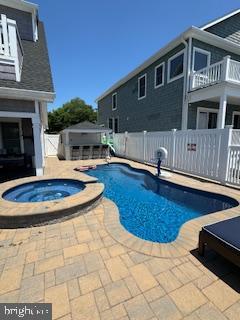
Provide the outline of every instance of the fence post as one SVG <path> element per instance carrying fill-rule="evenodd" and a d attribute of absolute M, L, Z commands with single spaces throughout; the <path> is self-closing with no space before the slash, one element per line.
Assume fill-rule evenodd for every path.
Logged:
<path fill-rule="evenodd" d="M 126 159 L 127 151 L 127 145 L 128 133 L 129 132 L 125 131 L 125 145 L 124 156 Z"/>
<path fill-rule="evenodd" d="M 175 156 L 176 140 L 176 133 L 177 129 L 173 129 L 171 130 L 172 132 L 172 137 L 171 152 L 170 164 L 170 168 L 173 172 L 174 169 L 175 161 Z"/>
<path fill-rule="evenodd" d="M 146 156 L 145 157 L 146 153 L 146 137 L 147 131 L 143 131 L 143 162 L 145 162 Z"/>
<path fill-rule="evenodd" d="M 220 144 L 219 161 L 219 175 L 218 173 L 219 178 L 219 182 L 222 182 L 220 183 L 225 184 L 227 180 L 228 171 L 229 153 L 229 146 L 231 145 L 232 135 L 232 125 L 228 126 L 227 125 L 224 129 L 220 129 L 221 131 L 221 140 Z"/>

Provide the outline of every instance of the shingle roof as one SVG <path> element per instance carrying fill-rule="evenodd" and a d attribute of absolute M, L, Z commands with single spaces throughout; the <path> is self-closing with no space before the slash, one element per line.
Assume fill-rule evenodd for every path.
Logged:
<path fill-rule="evenodd" d="M 79 123 L 68 127 L 63 130 L 63 131 L 67 130 L 71 130 L 88 131 L 88 130 L 93 131 L 100 131 L 104 132 L 109 131 L 111 130 L 107 128 L 105 128 L 96 124 L 92 123 L 88 121 L 84 121 L 84 122 Z"/>
<path fill-rule="evenodd" d="M 0 80 L 0 87 L 4 87 L 29 90 L 49 92 L 53 93 L 54 90 L 51 71 L 46 40 L 45 35 L 43 23 L 39 21 L 39 39 L 37 42 L 22 40 L 22 44 L 24 52 L 23 65 L 22 73 L 21 78 L 21 82 L 18 82 L 6 80 Z"/>

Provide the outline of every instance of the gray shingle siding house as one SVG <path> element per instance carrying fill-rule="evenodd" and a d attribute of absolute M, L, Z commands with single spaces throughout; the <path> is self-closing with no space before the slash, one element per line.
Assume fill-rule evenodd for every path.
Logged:
<path fill-rule="evenodd" d="M 175 128 L 179 130 L 192 129 L 199 129 L 222 128 L 226 125 L 232 125 L 236 128 L 240 128 L 240 10 L 236 10 L 200 28 L 191 27 L 126 76 L 97 98 L 98 108 L 98 123 L 112 128 L 116 132 L 133 131 L 166 131 Z"/>
<path fill-rule="evenodd" d="M 38 5 L 21 0 L 0 0 L 0 168 L 11 159 L 18 159 L 27 157 L 32 159 L 32 165 L 36 170 L 36 175 L 42 175 L 44 167 L 44 130 L 48 127 L 47 116 L 47 103 L 54 101 L 55 96 L 50 65 L 43 23 L 38 19 Z"/>

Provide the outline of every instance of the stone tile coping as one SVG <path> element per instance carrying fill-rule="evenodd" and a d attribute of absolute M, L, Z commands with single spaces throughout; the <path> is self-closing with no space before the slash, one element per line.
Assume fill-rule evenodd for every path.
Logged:
<path fill-rule="evenodd" d="M 79 177 L 70 174 L 68 175 L 62 175 L 61 177 L 51 176 L 50 175 L 41 177 L 30 177 L 14 180 L 1 184 L 0 185 L 0 222 L 1 228 L 12 228 L 23 227 L 42 224 L 45 222 L 53 221 L 54 222 L 58 219 L 66 219 L 80 214 L 80 210 L 91 208 L 94 203 L 101 198 L 104 189 L 104 185 L 101 183 L 97 183 L 95 178 L 90 177 L 86 175 L 79 175 Z M 6 200 L 2 198 L 3 193 L 12 188 L 30 182 L 54 179 L 59 179 L 61 178 L 78 180 L 85 183 L 85 188 L 81 191 L 74 195 L 57 200 L 48 201 L 31 203 L 19 203 Z"/>
<path fill-rule="evenodd" d="M 183 224 L 176 239 L 170 243 L 160 243 L 144 240 L 135 236 L 127 231 L 122 225 L 119 219 L 119 211 L 114 202 L 104 198 L 103 206 L 105 210 L 104 221 L 106 228 L 111 236 L 118 242 L 131 249 L 144 254 L 157 257 L 166 258 L 173 258 L 182 257 L 188 255 L 190 251 L 196 249 L 198 245 L 198 240 L 199 232 L 203 226 L 234 217 L 239 216 L 239 206 L 229 209 L 212 213 L 190 220 Z M 219 188 L 213 189 L 214 184 L 206 182 L 207 185 L 201 187 L 192 179 L 189 177 L 189 181 L 193 180 L 193 184 L 189 183 L 187 185 L 191 188 L 198 190 L 210 192 L 212 193 L 226 195 L 226 193 L 217 190 L 222 188 Z M 153 174 L 156 170 L 155 168 L 124 159 L 112 160 L 111 163 L 124 163 L 133 168 L 146 170 Z M 228 196 L 232 197 L 239 202 L 240 198 L 240 193 L 233 189 L 233 190 L 223 187 L 223 191 L 225 189 L 229 190 Z M 178 181 L 176 183 L 173 176 L 170 180 L 178 185 L 186 186 L 186 181 L 188 178 L 182 177 L 182 183 Z"/>

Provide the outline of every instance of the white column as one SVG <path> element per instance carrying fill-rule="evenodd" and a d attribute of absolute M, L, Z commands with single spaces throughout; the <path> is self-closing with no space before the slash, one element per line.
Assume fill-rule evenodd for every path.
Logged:
<path fill-rule="evenodd" d="M 225 92 L 224 92 L 220 98 L 219 108 L 217 124 L 217 128 L 219 129 L 223 129 L 225 126 L 226 109 L 227 107 L 227 96 Z"/>
<path fill-rule="evenodd" d="M 42 162 L 44 168 L 45 166 L 45 139 L 44 128 L 42 124 L 40 127 L 41 139 L 42 155 Z"/>
<path fill-rule="evenodd" d="M 15 61 L 15 67 L 16 77 L 16 81 L 19 82 L 21 81 L 21 77 L 20 70 L 18 54 L 18 48 L 17 41 L 18 43 L 16 28 L 16 22 L 14 21 L 10 21 L 12 22 L 8 22 L 9 41 L 9 42 L 11 57 L 13 57 Z"/>
<path fill-rule="evenodd" d="M 9 39 L 7 25 L 7 19 L 6 15 L 1 14 L 2 33 L 3 35 L 4 51 L 5 56 L 9 56 L 10 55 L 9 48 Z"/>
<path fill-rule="evenodd" d="M 41 137 L 41 125 L 39 116 L 36 116 L 32 118 L 33 135 L 34 141 L 34 145 L 35 161 L 36 175 L 38 176 L 42 176 L 43 174 L 43 161 Z"/>
<path fill-rule="evenodd" d="M 229 77 L 229 68 L 231 57 L 230 55 L 226 56 L 225 56 L 223 60 L 222 75 L 222 81 L 228 81 Z"/>
<path fill-rule="evenodd" d="M 182 113 L 182 122 L 181 129 L 183 130 L 187 130 L 188 122 L 188 102 L 186 99 L 183 104 Z"/>

